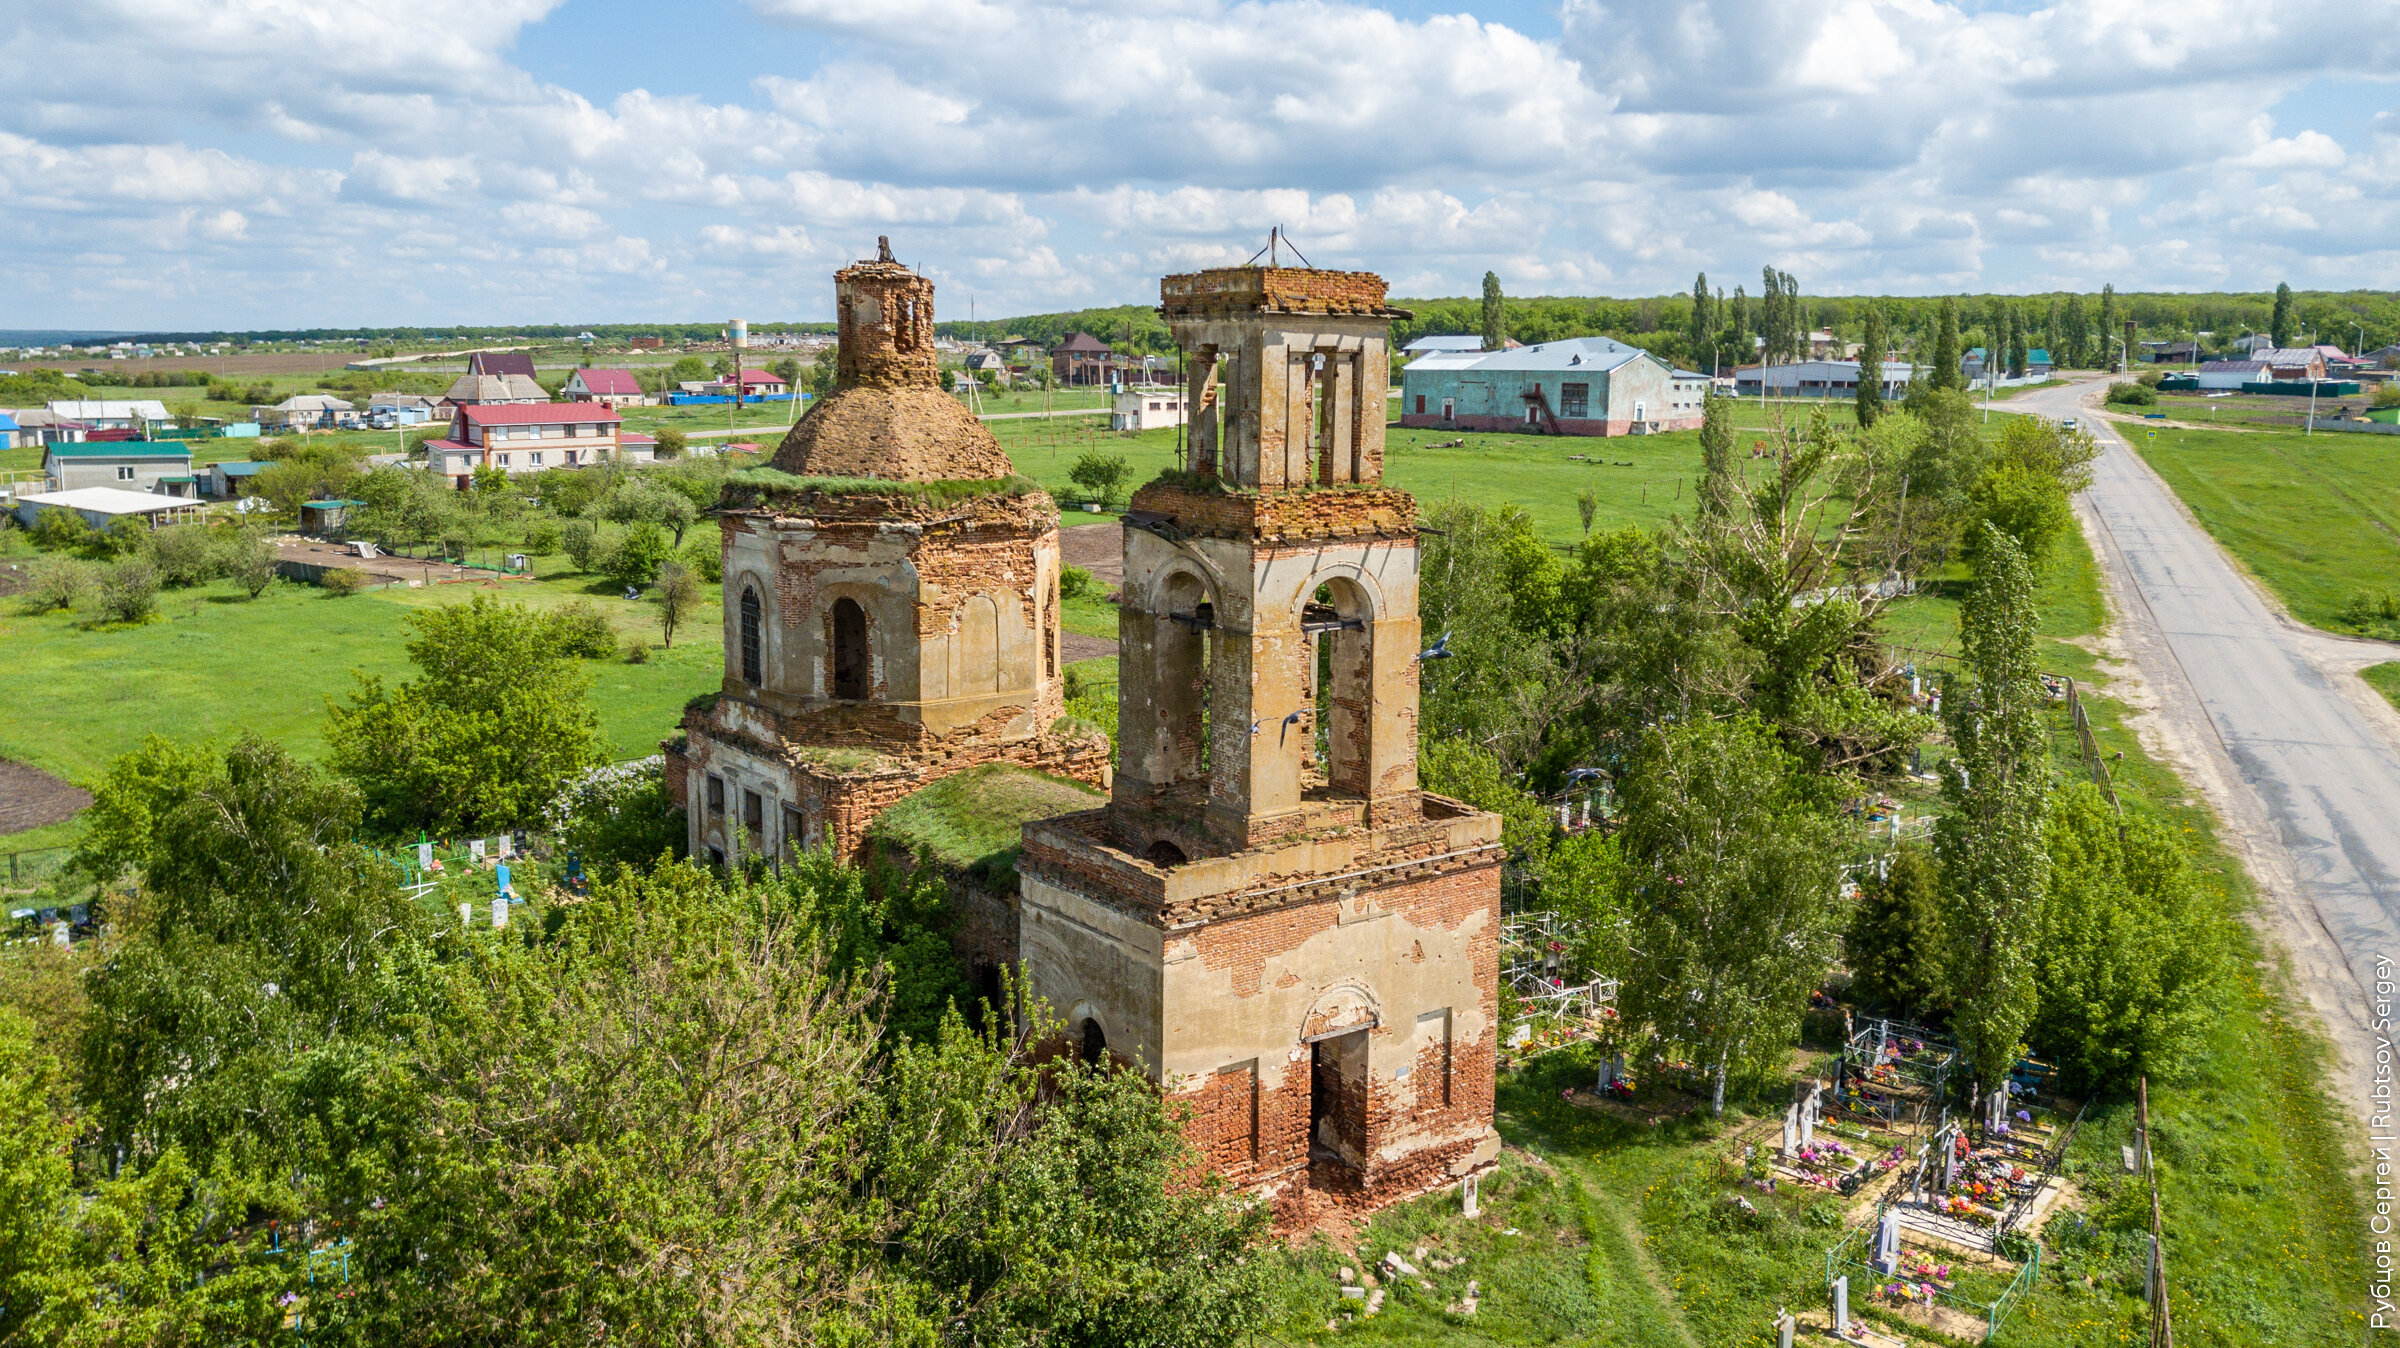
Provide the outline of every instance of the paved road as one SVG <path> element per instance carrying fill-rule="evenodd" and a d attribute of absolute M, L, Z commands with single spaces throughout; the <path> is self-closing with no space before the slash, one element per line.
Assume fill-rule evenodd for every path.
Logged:
<path fill-rule="evenodd" d="M 2377 956 L 2400 958 L 2400 745 L 2394 738 L 2395 719 L 2354 676 L 2358 667 L 2396 657 L 2392 647 L 2334 637 L 2290 620 L 2243 575 L 2182 507 L 2167 486 L 2083 400 L 2097 386 L 2088 384 L 2021 396 L 2005 405 L 2054 417 L 2079 416 L 2104 445 L 2085 506 L 2098 527 L 2093 541 L 2121 584 L 2124 637 L 2166 713 L 2197 710 L 2194 749 L 2230 772 L 2219 807 L 2236 829 L 2253 824 L 2253 843 L 2265 843 L 2268 889 L 2289 884 L 2290 943 L 2306 946 L 2314 936 L 2321 957 L 2337 956 L 2355 983 L 2347 987 L 2332 959 L 2320 958 L 2311 996 L 2352 1059 Z"/>

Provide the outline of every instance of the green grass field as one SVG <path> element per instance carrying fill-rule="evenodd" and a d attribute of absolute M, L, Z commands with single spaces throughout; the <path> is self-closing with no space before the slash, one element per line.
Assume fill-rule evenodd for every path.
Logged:
<path fill-rule="evenodd" d="M 614 660 L 584 662 L 608 747 L 619 758 L 643 757 L 674 729 L 687 699 L 721 682 L 720 610 L 713 602 L 685 623 L 672 650 L 660 648 L 654 607 L 624 600 L 606 580 L 569 573 L 562 559 L 548 559 L 537 579 L 374 590 L 347 598 L 281 581 L 255 601 L 242 599 L 227 581 L 162 594 L 158 620 L 133 628 L 95 628 L 73 613 L 28 615 L 15 603 L 0 604 L 0 646 L 9 652 L 10 679 L 0 682 L 0 755 L 85 784 L 151 732 L 186 741 L 222 741 L 248 730 L 282 742 L 304 757 L 322 754 L 324 701 L 348 696 L 354 670 L 396 681 L 414 676 L 403 647 L 410 611 L 485 594 L 539 608 L 585 598 L 607 615 L 624 638 L 640 637 L 655 647 L 643 665 Z M 15 846 L 43 845 L 16 834 Z"/>
<path fill-rule="evenodd" d="M 2166 480 L 2211 535 L 2272 590 L 2296 618 L 2315 625 L 2345 631 L 2363 630 L 2341 617 L 2355 595 L 2381 596 L 2400 590 L 2400 437 L 2326 434 L 2215 432 L 2151 425 L 2124 428 L 2128 440 Z"/>

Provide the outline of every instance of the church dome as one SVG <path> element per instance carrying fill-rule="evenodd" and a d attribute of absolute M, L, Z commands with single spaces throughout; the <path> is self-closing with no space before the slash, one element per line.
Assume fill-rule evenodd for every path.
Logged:
<path fill-rule="evenodd" d="M 1014 475 L 1013 465 L 990 430 L 957 399 L 940 389 L 934 346 L 933 284 L 892 259 L 886 242 L 878 260 L 861 262 L 836 273 L 839 344 L 836 383 L 788 432 L 770 462 L 774 468 L 800 476 L 874 478 L 909 481 L 998 479 Z"/>

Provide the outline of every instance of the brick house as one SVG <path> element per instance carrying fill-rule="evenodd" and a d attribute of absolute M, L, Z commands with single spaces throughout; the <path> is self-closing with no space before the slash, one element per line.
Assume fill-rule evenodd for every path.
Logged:
<path fill-rule="evenodd" d="M 460 490 L 468 489 L 476 468 L 488 465 L 513 475 L 539 472 L 552 467 L 577 467 L 616 459 L 622 418 L 615 409 L 595 404 L 542 404 L 471 404 L 455 408 L 450 436 L 426 442 L 427 470 L 453 479 Z"/>
<path fill-rule="evenodd" d="M 1412 427 L 1490 431 L 1529 430 L 1576 436 L 1608 436 L 1698 428 L 1709 381 L 1705 375 L 1679 370 L 1648 352 L 1604 337 L 1584 337 L 1496 351 L 1434 351 L 1417 358 L 1402 371 L 1401 425 Z"/>
<path fill-rule="evenodd" d="M 1050 357 L 1053 380 L 1061 386 L 1095 386 L 1108 384 L 1121 370 L 1121 364 L 1114 359 L 1111 348 L 1087 333 L 1077 332 L 1051 350 Z"/>

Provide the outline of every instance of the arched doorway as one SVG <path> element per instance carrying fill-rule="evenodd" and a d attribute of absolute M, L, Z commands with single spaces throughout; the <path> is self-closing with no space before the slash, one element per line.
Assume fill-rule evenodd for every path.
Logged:
<path fill-rule="evenodd" d="M 868 695 L 869 652 L 866 613 L 854 599 L 843 597 L 835 600 L 831 610 L 831 697 L 844 700 L 864 700 Z"/>
<path fill-rule="evenodd" d="M 1087 1017 L 1080 1026 L 1079 1058 L 1087 1065 L 1098 1066 L 1104 1062 L 1107 1051 L 1106 1035 L 1096 1019 Z"/>

